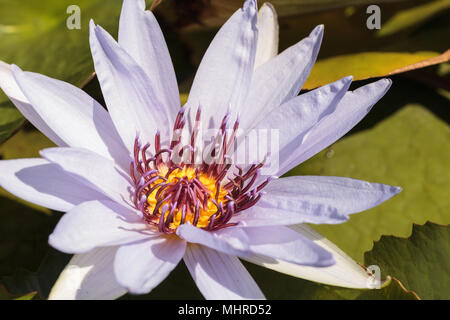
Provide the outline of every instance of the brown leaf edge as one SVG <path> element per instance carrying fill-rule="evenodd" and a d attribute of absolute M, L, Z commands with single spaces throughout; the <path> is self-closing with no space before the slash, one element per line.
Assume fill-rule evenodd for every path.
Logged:
<path fill-rule="evenodd" d="M 401 281 L 394 277 L 392 277 L 392 280 L 396 282 L 398 282 L 397 283 L 403 291 L 407 294 L 413 295 L 417 300 L 422 300 L 419 296 L 415 291 L 409 290 L 403 285 Z"/>
<path fill-rule="evenodd" d="M 409 295 L 413 295 L 413 297 L 417 300 L 422 300 L 418 295 L 416 292 L 408 290 L 401 282 L 401 281 L 396 278 L 389 275 L 388 274 L 384 280 L 383 279 L 381 285 L 378 289 L 383 289 L 391 285 L 392 281 L 396 282 L 399 286 L 404 292 L 405 294 Z M 368 271 L 368 268 L 364 265 L 360 263 L 356 262 L 370 275 L 371 275 L 370 271 Z"/>
<path fill-rule="evenodd" d="M 434 65 L 447 62 L 450 60 L 450 48 L 443 53 L 435 57 L 421 61 L 401 68 L 396 69 L 390 72 L 388 75 L 393 75 L 410 71 L 423 68 Z"/>
<path fill-rule="evenodd" d="M 149 9 L 151 11 L 153 11 L 157 6 L 161 4 L 163 0 L 154 0 L 151 5 Z"/>

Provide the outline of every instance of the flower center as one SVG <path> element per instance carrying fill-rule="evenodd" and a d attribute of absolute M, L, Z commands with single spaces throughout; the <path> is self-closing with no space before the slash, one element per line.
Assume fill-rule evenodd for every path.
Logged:
<path fill-rule="evenodd" d="M 134 203 L 137 209 L 141 211 L 145 222 L 158 228 L 160 232 L 169 233 L 175 232 L 178 226 L 185 223 L 189 223 L 199 228 L 211 231 L 234 225 L 230 220 L 234 215 L 256 204 L 261 196 L 260 192 L 268 183 L 269 179 L 255 187 L 255 182 L 259 175 L 259 170 L 265 163 L 251 165 L 245 173 L 241 167 L 231 164 L 229 152 L 235 141 L 239 121 L 235 122 L 231 135 L 228 138 L 227 131 L 228 114 L 224 117 L 219 132 L 215 138 L 214 147 L 210 154 L 214 158 L 209 161 L 202 160 L 198 165 L 193 163 L 196 156 L 195 144 L 200 118 L 201 109 L 197 110 L 196 123 L 191 134 L 191 143 L 186 151 L 184 147 L 180 152 L 181 140 L 180 134 L 185 124 L 184 113 L 186 109 L 182 108 L 179 113 L 175 122 L 172 141 L 169 148 L 161 149 L 159 131 L 155 136 L 155 154 L 148 153 L 149 143 L 142 147 L 137 136 L 134 147 L 134 157 L 130 166 L 130 174 L 135 186 L 134 195 Z M 179 157 L 186 152 L 184 160 L 174 161 L 175 156 Z M 238 171 L 231 173 L 232 167 Z"/>

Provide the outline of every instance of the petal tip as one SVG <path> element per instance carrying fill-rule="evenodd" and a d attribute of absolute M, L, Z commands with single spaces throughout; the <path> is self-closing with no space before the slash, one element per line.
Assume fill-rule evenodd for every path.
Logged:
<path fill-rule="evenodd" d="M 61 242 L 61 236 L 57 236 L 54 232 L 48 236 L 48 244 L 53 248 L 64 253 L 69 254 L 74 254 L 83 253 L 81 252 L 75 252 L 71 250 L 68 250 L 65 248 L 64 241 Z"/>
<path fill-rule="evenodd" d="M 310 39 L 311 39 L 319 45 L 321 44 L 324 32 L 324 25 L 322 24 L 317 26 L 313 29 L 308 37 Z"/>
<path fill-rule="evenodd" d="M 321 24 L 315 27 L 311 33 L 311 35 L 315 35 L 315 36 L 319 34 L 322 34 L 324 31 L 324 26 L 325 25 Z"/>
<path fill-rule="evenodd" d="M 248 14 L 251 18 L 252 17 L 257 15 L 257 1 L 255 0 L 248 0 L 244 2 L 243 8 L 244 12 Z"/>
<path fill-rule="evenodd" d="M 386 89 L 390 88 L 391 84 L 392 86 L 392 80 L 389 78 L 384 78 L 379 80 L 378 81 L 378 82 L 383 84 L 388 88 Z"/>
<path fill-rule="evenodd" d="M 39 153 L 42 158 L 46 158 L 49 149 L 41 149 L 43 150 L 39 150 Z"/>
<path fill-rule="evenodd" d="M 275 8 L 272 4 L 268 2 L 264 2 L 262 6 L 260 7 L 259 11 L 262 15 L 262 13 L 267 13 L 276 17 L 277 15 Z"/>
<path fill-rule="evenodd" d="M 92 31 L 93 28 L 94 30 L 96 26 L 94 20 L 91 18 L 89 21 L 89 26 Z"/>
<path fill-rule="evenodd" d="M 395 195 L 396 195 L 403 191 L 403 188 L 399 186 L 391 186 L 391 190 L 394 196 Z"/>
<path fill-rule="evenodd" d="M 43 158 L 49 161 L 51 161 L 52 155 L 53 155 L 55 150 L 60 149 L 62 148 L 60 148 L 54 147 L 56 148 L 46 148 L 39 151 L 39 153 L 41 156 Z"/>

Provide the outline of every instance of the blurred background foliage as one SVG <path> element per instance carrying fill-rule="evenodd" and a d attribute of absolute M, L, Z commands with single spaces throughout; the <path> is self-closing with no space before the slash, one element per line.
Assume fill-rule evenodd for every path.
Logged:
<path fill-rule="evenodd" d="M 448 224 L 450 220 L 450 132 L 449 128 L 450 66 L 448 62 L 450 43 L 450 0 L 389 0 L 373 2 L 365 0 L 272 0 L 279 16 L 280 32 L 280 51 L 302 39 L 318 24 L 325 24 L 325 33 L 318 60 L 303 90 L 311 89 L 347 75 L 354 75 L 353 89 L 372 81 L 367 79 L 390 76 L 394 85 L 367 117 L 342 139 L 287 174 L 336 175 L 402 186 L 404 191 L 393 199 L 371 210 L 352 216 L 349 222 L 338 226 L 313 226 L 362 265 L 378 264 L 384 277 L 393 276 L 391 284 L 380 290 L 365 291 L 326 286 L 280 274 L 251 264 L 245 263 L 268 298 L 281 299 L 450 299 L 450 273 Z M 103 103 L 89 51 L 88 24 L 91 17 L 116 37 L 121 0 L 0 0 L 0 60 L 19 65 L 22 69 L 42 73 L 79 86 Z M 54 282 L 70 257 L 48 247 L 47 239 L 61 214 L 25 202 L 0 189 L 0 299 L 45 299 Z M 242 4 L 242 0 L 164 0 L 154 11 L 166 37 L 180 85 L 181 100 L 185 99 L 202 56 L 214 35 L 227 18 Z M 5 159 L 36 157 L 40 149 L 54 145 L 24 119 L 0 91 L 0 158 Z M 193 299 L 202 297 L 185 268 L 181 263 L 170 276 L 149 295 L 123 297 L 145 299 Z M 369 30 L 366 26 L 367 6 L 375 3 L 381 8 L 381 30 Z M 81 30 L 66 29 L 67 7 L 73 3 L 81 7 Z"/>

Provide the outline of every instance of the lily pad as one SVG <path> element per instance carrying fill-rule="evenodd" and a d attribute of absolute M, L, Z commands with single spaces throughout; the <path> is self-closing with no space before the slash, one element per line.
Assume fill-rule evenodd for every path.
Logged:
<path fill-rule="evenodd" d="M 435 299 L 446 300 L 450 299 L 450 275 L 449 270 L 450 262 L 450 258 L 448 254 L 450 251 L 450 227 L 427 222 L 423 225 L 414 225 L 411 236 L 406 239 L 393 236 L 382 236 L 380 240 L 375 242 L 372 250 L 365 253 L 365 259 L 367 263 L 379 266 L 382 273 L 392 275 L 399 279 L 405 287 L 416 292 L 422 299 Z"/>
<path fill-rule="evenodd" d="M 8 198 L 1 196 L 0 201 L 0 218 L 2 222 L 0 226 L 0 292 L 3 285 L 14 299 L 21 296 L 36 299 L 30 296 L 32 292 L 38 292 L 40 297 L 46 297 L 58 275 L 71 257 L 48 247 L 48 236 L 54 228 L 61 214 L 51 213 L 45 213 Z"/>
<path fill-rule="evenodd" d="M 36 293 L 37 297 L 45 299 L 47 298 L 51 290 L 59 275 L 71 258 L 71 255 L 66 254 L 59 252 L 52 248 L 48 248 L 46 253 L 41 258 L 42 261 L 38 268 L 33 271 L 28 271 L 31 269 L 19 268 L 14 271 L 14 272 L 4 276 L 0 275 L 0 287 L 2 283 L 6 287 L 8 291 L 12 293 L 16 296 L 27 296 L 31 293 Z"/>
<path fill-rule="evenodd" d="M 24 268 L 30 270 L 37 270 L 48 249 L 48 236 L 52 231 L 60 215 L 52 214 L 47 214 L 33 209 L 15 201 L 1 196 L 0 201 L 1 210 L 0 217 L 2 222 L 0 225 L 0 276 L 10 275 L 20 268 Z"/>
<path fill-rule="evenodd" d="M 32 292 L 30 293 L 16 298 L 13 300 L 34 300 L 39 298 L 37 297 L 39 297 L 37 292 Z"/>
<path fill-rule="evenodd" d="M 362 52 L 364 53 L 349 54 L 320 60 L 315 64 L 309 77 L 303 88 L 306 89 L 312 89 L 335 81 L 351 74 L 355 80 L 361 80 L 370 78 L 387 76 L 392 72 L 398 69 L 404 68 L 422 61 L 437 57 L 440 53 L 430 52 L 402 53 L 401 52 Z"/>
<path fill-rule="evenodd" d="M 5 100 L 3 93 L 0 93 L 0 101 L 4 100 L 0 104 L 0 143 L 8 138 L 14 131 L 19 129 L 22 125 L 24 123 L 24 119 L 20 112 L 13 106 L 9 102 Z"/>
<path fill-rule="evenodd" d="M 45 0 L 41 1 L 27 0 L 20 1 L 6 0 L 0 2 L 0 36 L 2 40 L 0 44 L 0 60 L 18 65 L 25 70 L 37 72 L 80 86 L 93 70 L 93 64 L 90 54 L 88 37 L 89 33 L 88 21 L 92 18 L 109 31 L 116 32 L 121 5 L 121 1 L 79 0 Z M 1 91 L 0 98 L 0 144 L 22 125 L 24 119 Z M 66 22 L 72 12 L 67 10 L 70 5 L 77 5 L 80 10 L 80 29 L 68 29 Z"/>

